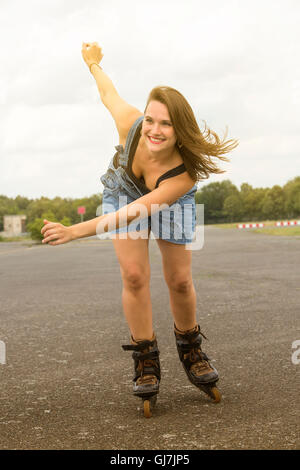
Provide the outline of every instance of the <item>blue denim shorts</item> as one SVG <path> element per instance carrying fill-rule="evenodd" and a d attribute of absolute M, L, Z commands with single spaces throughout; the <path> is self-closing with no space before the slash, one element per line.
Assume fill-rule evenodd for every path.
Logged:
<path fill-rule="evenodd" d="M 191 190 L 175 201 L 172 205 L 155 212 L 137 221 L 133 221 L 127 226 L 116 229 L 109 232 L 111 239 L 116 234 L 125 234 L 119 238 L 149 238 L 149 229 L 153 234 L 154 238 L 162 239 L 175 244 L 186 244 L 191 243 L 195 240 L 196 222 L 196 215 L 195 194 L 197 190 L 197 184 Z M 114 212 L 138 199 L 144 195 L 140 188 L 133 182 L 123 167 L 114 168 L 113 158 L 109 165 L 107 172 L 100 178 L 104 188 L 102 200 L 102 214 Z"/>

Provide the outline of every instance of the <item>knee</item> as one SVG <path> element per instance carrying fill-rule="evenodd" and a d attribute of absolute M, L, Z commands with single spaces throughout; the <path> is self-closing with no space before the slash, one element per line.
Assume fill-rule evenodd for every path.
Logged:
<path fill-rule="evenodd" d="M 170 289 L 178 293 L 186 294 L 190 291 L 193 286 L 193 283 L 192 278 L 190 275 L 178 274 L 173 274 L 168 280 L 167 278 L 167 283 Z"/>
<path fill-rule="evenodd" d="M 132 291 L 137 291 L 145 287 L 149 284 L 149 281 L 150 277 L 147 271 L 141 268 L 133 266 L 126 269 L 122 271 L 122 276 L 124 287 Z"/>

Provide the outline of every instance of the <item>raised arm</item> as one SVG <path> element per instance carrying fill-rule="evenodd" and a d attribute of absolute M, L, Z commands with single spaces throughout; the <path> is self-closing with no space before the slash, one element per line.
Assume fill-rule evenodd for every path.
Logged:
<path fill-rule="evenodd" d="M 99 46 L 95 41 L 94 43 L 83 43 L 82 48 L 82 55 L 84 60 L 88 66 L 90 71 L 95 78 L 102 102 L 111 114 L 115 122 L 120 138 L 120 143 L 126 139 L 129 130 L 133 123 L 142 113 L 136 108 L 128 104 L 124 99 L 120 97 L 112 81 L 99 65 L 103 57 L 102 49 Z"/>

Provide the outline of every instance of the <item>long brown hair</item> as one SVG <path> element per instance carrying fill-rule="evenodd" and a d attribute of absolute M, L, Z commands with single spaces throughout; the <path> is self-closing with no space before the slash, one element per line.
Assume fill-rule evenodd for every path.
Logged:
<path fill-rule="evenodd" d="M 209 129 L 205 122 L 205 128 L 202 134 L 196 120 L 193 110 L 185 98 L 180 92 L 173 88 L 165 86 L 157 86 L 150 91 L 145 110 L 151 101 L 158 101 L 167 106 L 177 139 L 177 146 L 189 174 L 194 181 L 208 178 L 210 173 L 223 173 L 226 171 L 220 169 L 212 159 L 211 157 L 215 157 L 223 161 L 230 161 L 224 155 L 232 150 L 238 145 L 238 141 L 234 139 L 226 140 L 227 131 L 222 140 L 215 132 Z"/>

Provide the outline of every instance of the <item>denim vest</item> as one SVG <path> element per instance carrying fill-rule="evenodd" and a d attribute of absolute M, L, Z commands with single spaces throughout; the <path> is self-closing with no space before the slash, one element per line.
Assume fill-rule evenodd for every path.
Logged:
<path fill-rule="evenodd" d="M 106 173 L 100 177 L 100 180 L 106 190 L 111 191 L 115 191 L 120 188 L 124 188 L 133 198 L 139 198 L 145 194 L 141 190 L 132 180 L 127 173 L 126 170 L 132 142 L 137 128 L 143 120 L 145 116 L 140 116 L 133 124 L 128 133 L 124 149 L 123 145 L 119 145 L 115 146 L 118 155 L 119 165 L 115 168 L 114 161 L 116 154 L 114 156 L 111 160 L 109 164 L 108 169 Z"/>

